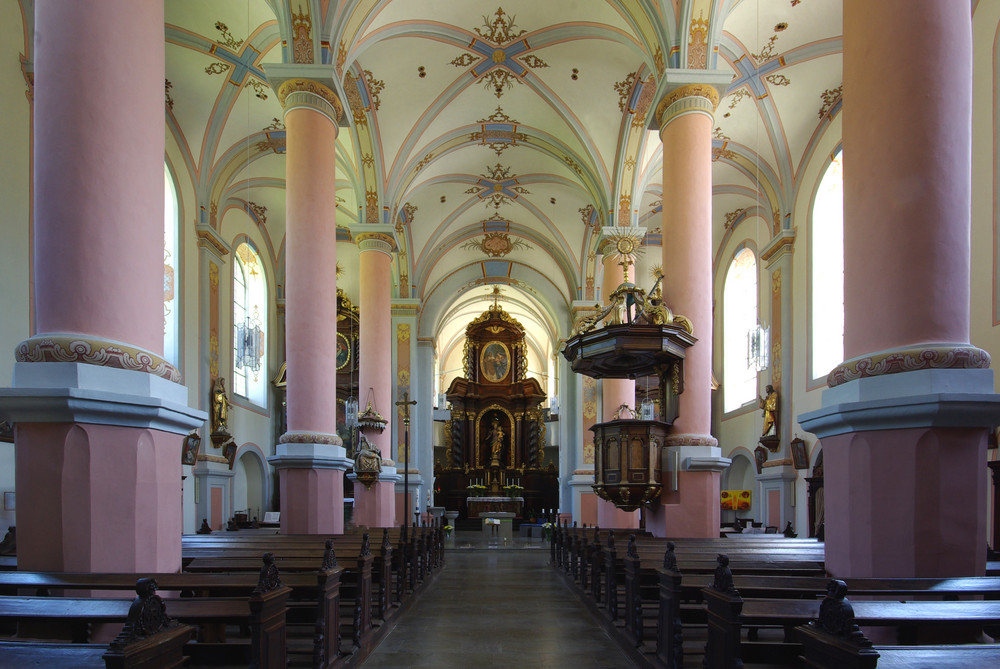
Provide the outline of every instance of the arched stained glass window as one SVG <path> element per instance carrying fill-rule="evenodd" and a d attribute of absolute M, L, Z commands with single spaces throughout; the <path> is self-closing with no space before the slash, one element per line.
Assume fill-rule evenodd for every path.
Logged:
<path fill-rule="evenodd" d="M 244 242 L 236 247 L 233 277 L 233 377 L 232 392 L 243 397 L 260 406 L 266 406 L 267 373 L 266 342 L 266 332 L 268 316 L 266 284 L 263 267 L 259 255 L 250 243 Z"/>
<path fill-rule="evenodd" d="M 723 370 L 724 412 L 732 411 L 757 398 L 757 370 L 748 360 L 748 333 L 756 329 L 758 320 L 757 258 L 751 249 L 743 247 L 736 254 L 728 269 L 724 286 L 723 303 Z"/>
<path fill-rule="evenodd" d="M 844 315 L 843 191 L 843 167 L 842 152 L 838 151 L 827 168 L 820 182 L 812 208 L 811 244 L 811 378 L 824 377 L 837 365 L 843 361 Z"/>
<path fill-rule="evenodd" d="M 173 365 L 179 365 L 179 311 L 178 288 L 178 250 L 179 206 L 176 190 L 169 171 L 165 165 L 164 250 L 164 288 L 163 299 L 164 303 L 163 348 L 164 358 Z"/>

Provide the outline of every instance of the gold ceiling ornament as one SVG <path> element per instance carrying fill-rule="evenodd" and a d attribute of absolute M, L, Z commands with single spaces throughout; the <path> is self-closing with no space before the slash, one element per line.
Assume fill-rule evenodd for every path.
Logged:
<path fill-rule="evenodd" d="M 828 114 L 842 97 L 843 91 L 843 84 L 833 89 L 824 90 L 820 95 L 823 102 L 818 114 L 818 118 L 822 119 Z"/>
<path fill-rule="evenodd" d="M 638 76 L 638 72 L 632 72 L 627 74 L 624 80 L 614 83 L 613 86 L 619 97 L 618 105 L 619 111 L 625 111 L 626 103 L 635 85 Z"/>
<path fill-rule="evenodd" d="M 477 26 L 474 30 L 479 36 L 497 45 L 503 45 L 513 41 L 526 33 L 525 29 L 514 33 L 516 25 L 514 16 L 506 14 L 499 6 L 494 15 L 496 17 L 491 21 L 489 17 L 483 16 L 483 29 Z"/>
<path fill-rule="evenodd" d="M 532 247 L 519 239 L 513 239 L 505 232 L 487 232 L 482 240 L 470 240 L 464 243 L 461 248 L 466 249 L 475 249 L 491 257 L 503 257 L 516 249 L 530 250 Z"/>
<path fill-rule="evenodd" d="M 605 254 L 612 253 L 617 257 L 617 263 L 623 267 L 625 275 L 625 282 L 628 283 L 629 266 L 633 265 L 638 256 L 643 252 L 642 242 L 645 235 L 645 229 L 631 226 L 607 226 L 605 230 Z"/>
<path fill-rule="evenodd" d="M 215 28 L 220 32 L 222 39 L 217 41 L 218 44 L 223 45 L 234 50 L 239 49 L 242 45 L 244 40 L 238 40 L 231 34 L 227 25 L 221 21 L 217 21 L 215 24 Z"/>

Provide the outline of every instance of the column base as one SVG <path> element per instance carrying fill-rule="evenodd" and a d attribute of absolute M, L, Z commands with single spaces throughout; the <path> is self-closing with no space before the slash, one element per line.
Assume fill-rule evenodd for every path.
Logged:
<path fill-rule="evenodd" d="M 173 381 L 144 372 L 73 362 L 17 362 L 14 371 L 14 387 L 0 389 L 0 417 L 15 423 L 15 480 L 20 504 L 17 512 L 19 568 L 33 570 L 99 572 L 174 572 L 181 567 L 181 465 L 182 435 L 204 423 L 207 413 L 187 407 L 187 388 Z"/>
<path fill-rule="evenodd" d="M 710 538 L 719 536 L 721 512 L 720 503 L 720 473 L 731 464 L 731 459 L 722 457 L 716 439 L 710 435 L 687 435 L 677 434 L 670 437 L 663 451 L 663 491 L 658 504 L 650 504 L 646 514 L 646 529 L 657 536 Z"/>
<path fill-rule="evenodd" d="M 993 393 L 993 371 L 989 369 L 930 369 L 855 379 L 824 391 L 821 409 L 798 416 L 801 426 L 821 437 L 824 451 L 824 484 L 827 570 L 836 577 L 951 577 L 984 575 L 985 567 L 987 477 L 983 470 L 988 433 L 1000 412 L 1000 396 Z"/>
<path fill-rule="evenodd" d="M 343 479 L 344 473 L 353 463 L 346 455 L 346 450 L 340 445 L 313 443 L 280 443 L 276 448 L 276 455 L 269 457 L 268 462 L 279 472 L 281 515 L 279 532 L 283 534 L 342 534 L 344 530 L 344 492 Z"/>
<path fill-rule="evenodd" d="M 396 483 L 401 477 L 395 473 L 395 467 L 383 467 L 383 471 L 379 475 L 378 480 L 368 488 L 356 480 L 356 474 L 347 474 L 348 479 L 354 481 L 354 502 L 353 523 L 355 527 L 380 528 L 388 528 L 397 526 L 394 492 Z"/>
<path fill-rule="evenodd" d="M 593 525 L 598 523 L 598 503 L 602 500 L 592 491 L 595 480 L 594 470 L 576 470 L 568 482 L 571 493 L 573 497 L 570 510 L 570 517 L 580 524 Z"/>

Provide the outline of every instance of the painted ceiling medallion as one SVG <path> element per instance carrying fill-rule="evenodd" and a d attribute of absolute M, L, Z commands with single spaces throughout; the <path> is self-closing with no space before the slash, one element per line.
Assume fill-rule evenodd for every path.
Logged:
<path fill-rule="evenodd" d="M 503 257 L 516 249 L 530 250 L 533 247 L 518 239 L 512 239 L 506 232 L 487 232 L 482 240 L 471 240 L 462 245 L 462 249 L 475 249 L 491 257 Z"/>
<path fill-rule="evenodd" d="M 474 38 L 468 48 L 472 53 L 464 53 L 449 62 L 456 67 L 472 67 L 471 74 L 499 98 L 516 83 L 523 83 L 522 79 L 527 72 L 527 68 L 545 68 L 549 65 L 537 55 L 525 52 L 530 51 L 531 47 L 527 40 L 522 38 L 526 31 L 517 28 L 513 16 L 505 13 L 502 8 L 498 8 L 492 20 L 487 16 L 483 16 L 483 25 L 473 29 L 480 38 Z"/>
<path fill-rule="evenodd" d="M 510 168 L 497 163 L 494 167 L 488 169 L 488 174 L 482 174 L 476 185 L 466 190 L 466 194 L 475 194 L 488 206 L 493 206 L 496 210 L 502 205 L 509 204 L 521 194 L 530 194 L 530 191 L 519 184 L 516 176 L 510 173 Z"/>

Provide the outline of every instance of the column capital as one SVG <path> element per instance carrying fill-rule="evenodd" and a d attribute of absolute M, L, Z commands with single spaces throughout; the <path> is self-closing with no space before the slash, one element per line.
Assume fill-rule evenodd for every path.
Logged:
<path fill-rule="evenodd" d="M 390 256 L 392 252 L 397 251 L 399 247 L 396 241 L 394 227 L 387 224 L 364 224 L 354 227 L 351 231 L 357 246 L 362 253 L 366 251 L 379 251 Z"/>
<path fill-rule="evenodd" d="M 720 100 L 727 90 L 732 78 L 731 72 L 683 69 L 685 70 L 669 70 L 660 86 L 660 101 L 651 117 L 651 123 L 662 129 L 669 121 L 679 116 L 692 112 L 703 113 L 713 118 Z"/>
<path fill-rule="evenodd" d="M 339 120 L 343 114 L 343 106 L 334 91 L 321 83 L 311 79 L 299 78 L 292 78 L 283 82 L 278 89 L 278 99 L 285 113 L 298 108 L 308 108 L 321 113 L 328 117 L 335 125 L 339 125 Z"/>
<path fill-rule="evenodd" d="M 783 258 L 790 257 L 793 251 L 796 234 L 794 230 L 784 229 L 779 232 L 762 250 L 760 254 L 761 259 L 766 263 L 769 269 Z"/>
<path fill-rule="evenodd" d="M 196 230 L 197 241 L 199 248 L 209 251 L 213 255 L 220 260 L 231 251 L 231 248 L 219 234 L 210 226 L 205 224 L 197 224 Z"/>
<path fill-rule="evenodd" d="M 347 126 L 347 119 L 342 101 L 346 99 L 341 84 L 333 77 L 328 66 L 307 65 L 283 63 L 271 63 L 263 66 L 270 86 L 276 93 L 285 113 L 294 108 L 311 108 L 327 116 L 338 126 Z"/>

